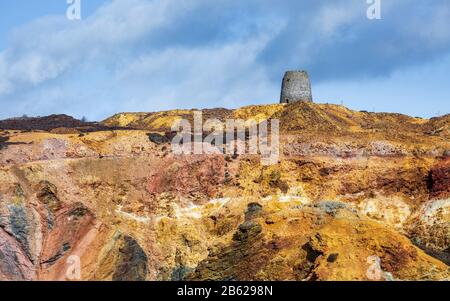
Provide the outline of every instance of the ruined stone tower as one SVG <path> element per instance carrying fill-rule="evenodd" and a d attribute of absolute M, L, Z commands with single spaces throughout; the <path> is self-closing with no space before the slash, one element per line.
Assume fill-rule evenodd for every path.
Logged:
<path fill-rule="evenodd" d="M 313 102 L 312 96 L 311 85 L 308 75 L 306 71 L 287 71 L 283 79 L 281 95 L 280 103 L 290 103 L 300 101 L 306 101 Z"/>

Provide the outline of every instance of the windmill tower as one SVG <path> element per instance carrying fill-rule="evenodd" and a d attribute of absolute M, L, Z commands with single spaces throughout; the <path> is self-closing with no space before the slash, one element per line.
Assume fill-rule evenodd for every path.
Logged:
<path fill-rule="evenodd" d="M 313 101 L 312 97 L 311 84 L 308 75 L 306 71 L 287 71 L 283 79 L 281 95 L 280 103 L 290 103 L 300 101 L 306 101 L 311 102 Z"/>

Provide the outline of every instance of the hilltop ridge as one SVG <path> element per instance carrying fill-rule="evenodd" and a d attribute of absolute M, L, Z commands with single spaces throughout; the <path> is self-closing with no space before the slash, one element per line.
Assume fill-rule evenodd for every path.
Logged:
<path fill-rule="evenodd" d="M 232 110 L 223 108 L 202 110 L 204 119 L 211 118 L 216 118 L 223 122 L 227 119 L 240 119 L 245 120 L 254 119 L 258 122 L 270 119 L 279 119 L 282 133 L 320 133 L 324 135 L 367 134 L 380 133 L 388 135 L 396 135 L 413 136 L 422 135 L 435 136 L 450 139 L 450 115 L 441 116 L 430 119 L 418 118 L 396 113 L 375 113 L 363 111 L 355 111 L 340 105 L 328 104 L 320 104 L 309 102 L 297 102 L 289 104 L 253 105 Z M 100 123 L 105 126 L 130 128 L 162 132 L 170 131 L 173 123 L 179 119 L 186 119 L 192 122 L 194 110 L 170 110 L 153 113 L 119 113 L 104 120 Z"/>
<path fill-rule="evenodd" d="M 259 122 L 270 119 L 279 119 L 282 132 L 286 133 L 327 131 L 336 134 L 367 132 L 386 132 L 394 130 L 400 130 L 405 134 L 420 134 L 450 138 L 450 114 L 429 119 L 414 117 L 397 113 L 378 113 L 363 111 L 355 111 L 340 105 L 330 104 L 321 104 L 301 101 L 289 104 L 252 105 L 234 109 L 217 108 L 200 110 L 203 114 L 203 119 L 215 118 L 221 121 L 228 119 L 239 119 L 246 120 L 253 119 Z M 0 120 L 0 130 L 34 130 L 49 131 L 59 128 L 67 128 L 94 131 L 113 129 L 133 129 L 160 132 L 170 131 L 171 127 L 176 120 L 181 119 L 193 120 L 193 113 L 196 109 L 179 109 L 158 112 L 118 113 L 99 122 L 86 122 L 64 114 L 39 117 L 23 117 Z"/>

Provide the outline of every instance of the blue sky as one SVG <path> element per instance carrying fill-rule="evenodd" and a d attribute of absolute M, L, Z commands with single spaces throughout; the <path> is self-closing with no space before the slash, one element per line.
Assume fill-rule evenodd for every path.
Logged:
<path fill-rule="evenodd" d="M 66 18 L 67 0 L 0 1 L 0 119 L 14 116 L 64 113 L 93 120 L 100 120 L 117 112 L 132 111 L 154 111 L 177 108 L 205 108 L 220 107 L 233 108 L 246 105 L 278 103 L 282 76 L 285 70 L 306 69 L 310 73 L 315 101 L 343 104 L 353 109 L 404 113 L 409 115 L 427 117 L 450 113 L 450 2 L 446 0 L 381 0 L 382 20 L 369 20 L 366 16 L 367 0 L 213 0 L 81 0 L 82 21 L 71 21 Z"/>

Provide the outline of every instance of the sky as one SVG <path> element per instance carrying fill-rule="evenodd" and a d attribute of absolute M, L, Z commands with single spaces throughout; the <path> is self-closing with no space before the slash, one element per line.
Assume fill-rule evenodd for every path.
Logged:
<path fill-rule="evenodd" d="M 450 113 L 450 0 L 381 0 L 381 19 L 368 19 L 366 0 L 81 0 L 81 20 L 70 20 L 65 13 L 70 5 L 66 0 L 0 1 L 0 119 L 25 115 L 38 116 L 64 113 L 79 118 L 85 116 L 89 120 L 100 120 L 119 112 L 149 112 L 179 108 L 234 108 L 249 105 L 279 103 L 282 76 L 286 70 L 308 70 L 312 83 L 314 101 L 321 103 L 343 104 L 351 109 L 381 112 L 396 112 L 428 118 Z"/>

